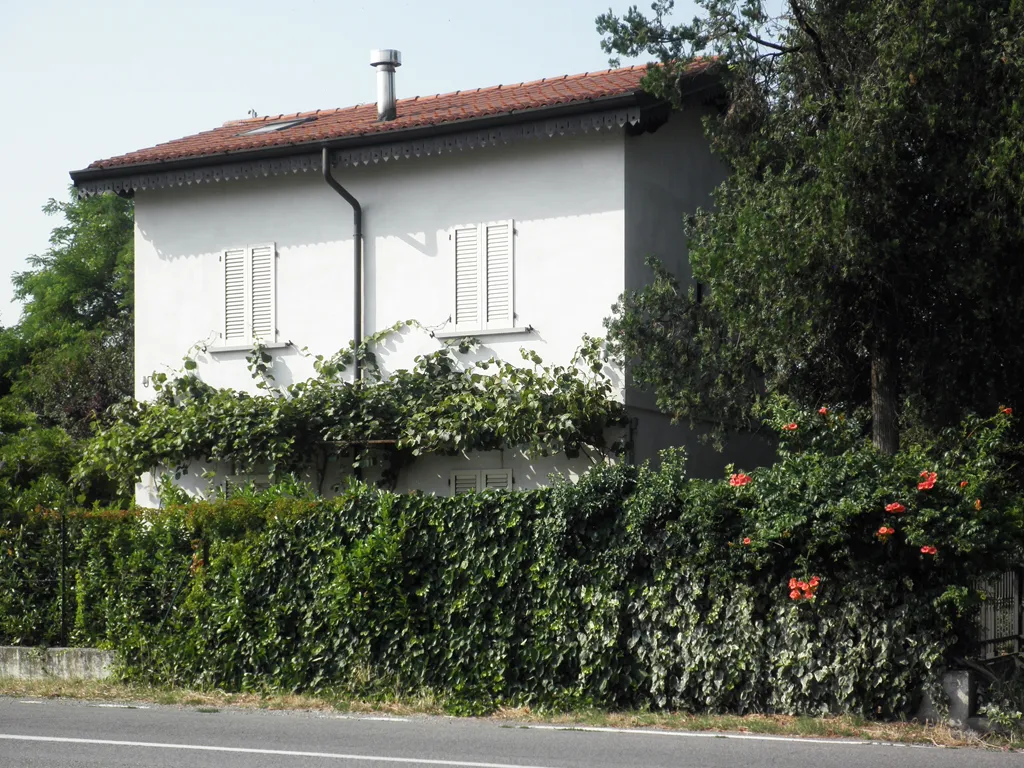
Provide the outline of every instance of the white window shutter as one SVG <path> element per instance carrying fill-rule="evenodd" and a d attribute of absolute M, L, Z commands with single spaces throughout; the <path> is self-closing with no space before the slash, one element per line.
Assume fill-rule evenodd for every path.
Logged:
<path fill-rule="evenodd" d="M 481 473 L 477 470 L 458 470 L 451 473 L 450 483 L 453 495 L 476 492 L 478 489 Z"/>
<path fill-rule="evenodd" d="M 272 343 L 276 341 L 276 325 L 275 308 L 276 304 L 275 255 L 275 248 L 273 244 L 251 246 L 250 294 L 251 298 L 251 339 Z"/>
<path fill-rule="evenodd" d="M 223 251 L 224 277 L 224 329 L 223 338 L 225 342 L 245 342 L 248 338 L 248 319 L 246 291 L 246 249 L 234 249 Z"/>
<path fill-rule="evenodd" d="M 482 308 L 481 285 L 480 231 L 478 227 L 455 228 L 454 234 L 455 246 L 455 305 L 453 313 L 454 322 L 457 329 L 475 330 L 480 328 Z"/>
<path fill-rule="evenodd" d="M 482 473 L 482 490 L 495 489 L 512 490 L 512 473 L 510 469 L 504 469 L 502 470 L 484 470 Z"/>
<path fill-rule="evenodd" d="M 514 228 L 512 220 L 489 224 L 482 226 L 485 246 L 485 321 L 484 328 L 491 329 L 513 328 L 514 324 L 514 260 L 513 256 L 514 244 Z"/>

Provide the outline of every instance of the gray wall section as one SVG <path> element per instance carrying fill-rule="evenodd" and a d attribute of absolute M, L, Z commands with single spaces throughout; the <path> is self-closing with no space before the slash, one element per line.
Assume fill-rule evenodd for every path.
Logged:
<path fill-rule="evenodd" d="M 37 679 L 84 680 L 102 680 L 110 677 L 112 666 L 114 662 L 114 652 L 87 648 L 34 648 L 14 646 L 0 646 L 0 678 L 9 678 L 25 680 Z"/>
<path fill-rule="evenodd" d="M 709 113 L 708 108 L 695 107 L 673 114 L 668 122 L 652 133 L 625 137 L 625 268 L 624 283 L 627 291 L 639 289 L 651 280 L 652 272 L 645 262 L 651 256 L 661 261 L 687 286 L 692 282 L 683 225 L 684 216 L 713 205 L 712 192 L 727 176 L 727 167 L 712 154 L 704 132 L 702 118 Z M 636 461 L 657 460 L 658 453 L 666 447 L 683 446 L 687 451 L 689 475 L 696 477 L 719 477 L 729 462 L 746 469 L 771 463 L 775 454 L 771 441 L 764 436 L 745 433 L 734 436 L 720 453 L 699 439 L 703 430 L 672 424 L 669 418 L 657 410 L 654 393 L 636 388 L 627 376 L 626 404 L 635 421 L 634 454 Z"/>
<path fill-rule="evenodd" d="M 659 453 L 666 448 L 679 447 L 685 449 L 687 477 L 700 478 L 722 478 L 726 465 L 733 463 L 737 470 L 747 470 L 771 464 L 775 459 L 774 444 L 768 433 L 736 432 L 726 441 L 722 451 L 717 450 L 710 442 L 702 439 L 709 431 L 708 427 L 698 424 L 692 428 L 687 424 L 672 424 L 670 417 L 656 410 L 627 405 L 630 417 L 634 420 L 632 460 L 637 464 L 649 461 L 657 467 L 659 463 Z"/>
<path fill-rule="evenodd" d="M 712 205 L 712 191 L 727 177 L 727 168 L 712 154 L 701 121 L 709 110 L 695 108 L 672 114 L 668 122 L 652 133 L 625 137 L 625 285 L 627 290 L 636 290 L 650 281 L 652 274 L 644 261 L 650 256 L 656 257 L 686 283 L 691 280 L 683 227 L 684 216 Z"/>

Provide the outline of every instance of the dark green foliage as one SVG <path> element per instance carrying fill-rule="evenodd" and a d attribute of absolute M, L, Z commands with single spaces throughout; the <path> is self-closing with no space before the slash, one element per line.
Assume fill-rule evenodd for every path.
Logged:
<path fill-rule="evenodd" d="M 284 490 L 150 511 L 74 513 L 70 518 L 75 640 L 117 648 L 129 677 L 182 685 L 307 690 L 343 687 L 364 696 L 396 689 L 441 691 L 470 710 L 523 703 L 669 707 L 696 711 L 849 712 L 887 716 L 905 715 L 940 667 L 968 648 L 979 597 L 971 585 L 1019 558 L 1024 537 L 1020 500 L 1009 492 L 1001 456 L 1009 415 L 971 422 L 930 447 L 915 446 L 882 458 L 861 437 L 863 426 L 838 415 L 801 412 L 780 400 L 767 419 L 782 434 L 779 463 L 734 481 L 686 480 L 682 454 L 669 454 L 659 471 L 625 465 L 596 467 L 576 483 L 533 492 L 490 492 L 452 497 L 398 495 L 356 484 L 332 501 Z M 0 642 L 53 643 L 58 606 L 52 589 L 27 589 L 27 580 L 52 578 L 60 523 L 53 512 L 10 517 L 0 540 Z M 790 599 L 790 580 L 808 581 L 820 578 L 815 599 Z M 937 473 L 933 488 L 918 490 L 922 471 Z M 884 541 L 875 534 L 882 524 L 896 532 Z M 884 511 L 895 500 L 906 506 L 900 515 Z"/>
<path fill-rule="evenodd" d="M 133 347 L 132 306 L 133 280 L 133 222 L 131 202 L 111 195 L 59 203 L 51 199 L 44 210 L 64 219 L 52 232 L 48 252 L 29 259 L 30 270 L 14 275 L 15 296 L 26 303 L 19 324 L 0 329 L 0 508 L 31 509 L 37 505 L 62 505 L 115 499 L 113 484 L 98 475 L 73 485 L 69 476 L 81 457 L 81 439 L 90 433 L 92 423 L 102 420 L 109 406 L 131 396 Z"/>
<path fill-rule="evenodd" d="M 987 412 L 1024 396 L 1020 330 L 1024 321 L 1024 175 L 1024 7 L 1016 0 L 928 0 L 787 0 L 773 19 L 761 0 L 701 0 L 704 14 L 689 24 L 671 21 L 672 0 L 657 0 L 648 16 L 634 8 L 620 18 L 609 12 L 597 21 L 608 52 L 651 56 L 664 63 L 647 76 L 651 91 L 678 100 L 678 73 L 693 56 L 717 55 L 728 99 L 719 115 L 706 124 L 714 149 L 733 171 L 715 194 L 715 210 L 698 213 L 687 225 L 693 279 L 703 286 L 701 294 L 663 273 L 651 288 L 624 296 L 610 326 L 610 337 L 627 359 L 637 358 L 636 379 L 654 388 L 664 409 L 680 417 L 744 421 L 764 387 L 812 402 L 838 401 L 874 407 L 875 445 L 891 452 L 898 442 L 896 417 L 934 429 L 956 423 L 967 410 Z"/>
<path fill-rule="evenodd" d="M 65 220 L 52 231 L 47 253 L 29 258 L 30 270 L 14 275 L 15 296 L 26 303 L 19 324 L 0 331 L 0 370 L 6 381 L 0 388 L 12 391 L 27 408 L 38 414 L 44 426 L 60 426 L 76 437 L 88 436 L 91 423 L 102 416 L 109 406 L 132 395 L 133 336 L 133 211 L 132 202 L 110 194 L 83 199 L 72 196 L 70 202 L 49 201 L 44 211 Z"/>
<path fill-rule="evenodd" d="M 979 693 L 978 712 L 987 719 L 997 728 L 1009 735 L 1011 741 L 1024 739 L 1024 687 L 1024 657 L 1019 654 L 1012 656 L 1004 656 L 991 661 L 986 667 L 976 667 L 975 671 L 982 673 Z"/>
<path fill-rule="evenodd" d="M 10 508 L 22 512 L 40 505 L 48 506 L 90 502 L 94 500 L 114 498 L 112 484 L 102 477 L 91 477 L 72 488 L 68 479 L 81 457 L 80 446 L 60 427 L 43 427 L 36 415 L 20 406 L 14 398 L 2 398 L 0 402 L 0 509 Z"/>

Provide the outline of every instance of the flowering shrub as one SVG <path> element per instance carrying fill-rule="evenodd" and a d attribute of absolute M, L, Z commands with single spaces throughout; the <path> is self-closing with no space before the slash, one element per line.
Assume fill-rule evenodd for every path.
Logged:
<path fill-rule="evenodd" d="M 572 483 L 532 492 L 488 492 L 450 497 L 393 494 L 354 483 L 338 499 L 322 500 L 298 488 L 150 511 L 74 513 L 67 521 L 74 642 L 116 647 L 127 676 L 166 683 L 243 690 L 262 687 L 301 691 L 346 686 L 360 696 L 396 690 L 437 690 L 473 709 L 543 703 L 813 714 L 838 711 L 895 717 L 913 715 L 921 691 L 951 659 L 970 650 L 979 599 L 972 585 L 1020 560 L 1024 539 L 1020 501 L 1000 457 L 1010 417 L 973 421 L 927 445 L 910 445 L 893 457 L 874 451 L 859 423 L 836 408 L 823 420 L 779 399 L 765 417 L 777 431 L 794 422 L 773 466 L 742 472 L 732 468 L 718 481 L 686 479 L 683 452 L 666 452 L 661 467 L 600 466 Z M 60 548 L 59 514 L 0 515 L 0 542 L 9 555 L 0 559 L 0 642 L 53 643 L 60 608 L 54 591 L 34 591 L 27 585 L 48 579 Z M 934 487 L 918 493 L 921 467 L 935 473 Z M 953 479 L 970 477 L 969 496 Z"/>

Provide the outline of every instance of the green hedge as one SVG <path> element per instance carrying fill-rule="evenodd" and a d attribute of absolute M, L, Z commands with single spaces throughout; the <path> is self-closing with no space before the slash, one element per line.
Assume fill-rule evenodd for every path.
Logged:
<path fill-rule="evenodd" d="M 1024 539 L 1021 511 L 1000 458 L 1009 415 L 972 423 L 930 447 L 913 446 L 894 457 L 879 456 L 861 437 L 861 426 L 829 413 L 800 412 L 781 402 L 769 420 L 782 434 L 779 461 L 774 466 L 714 482 L 686 479 L 682 454 L 667 454 L 661 467 L 597 467 L 577 482 L 534 492 L 490 492 L 451 498 L 393 494 L 355 484 L 336 499 L 301 498 L 279 492 L 145 511 L 67 513 L 72 641 L 117 648 L 128 677 L 190 686 L 308 691 L 343 686 L 363 692 L 431 689 L 474 708 L 523 704 L 630 706 L 712 711 L 905 715 L 913 710 L 923 682 L 969 647 L 979 595 L 970 588 L 976 579 L 1018 561 Z M 60 547 L 59 512 L 13 515 L 0 528 L 0 643 L 55 643 L 60 607 L 54 581 Z M 902 514 L 884 511 L 893 502 L 906 507 Z M 919 473 L 936 472 L 932 487 Z"/>

